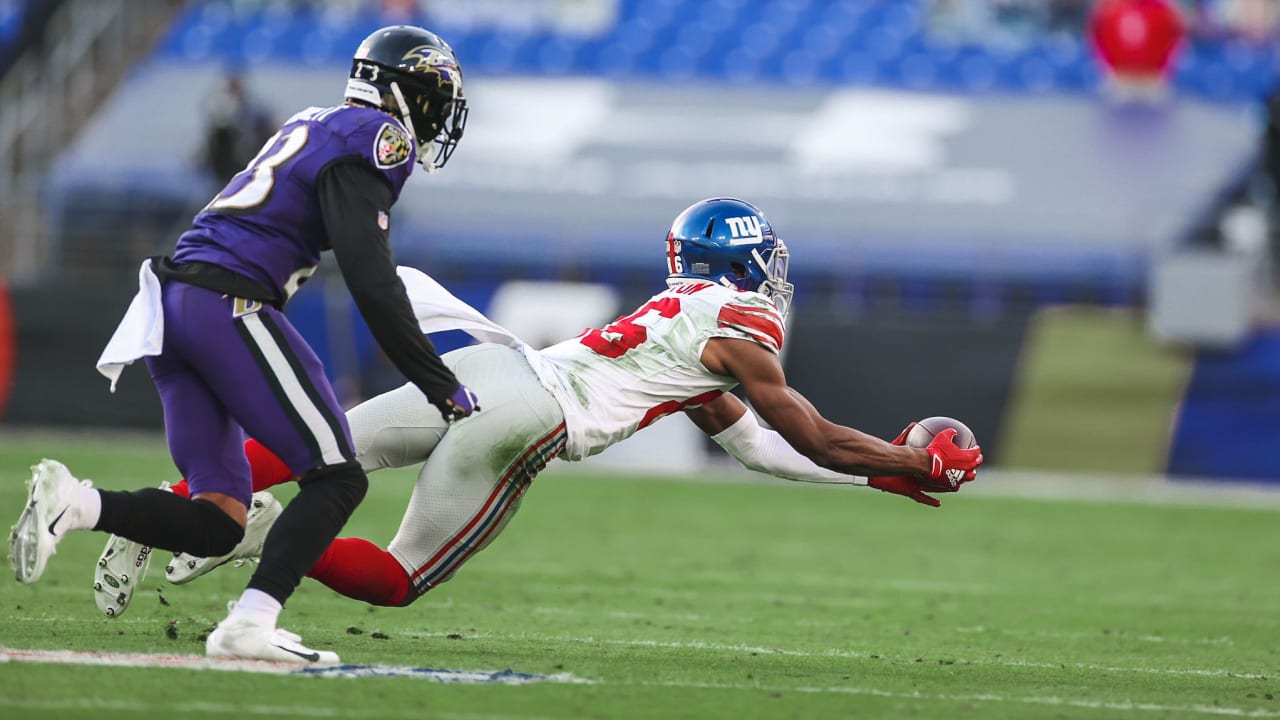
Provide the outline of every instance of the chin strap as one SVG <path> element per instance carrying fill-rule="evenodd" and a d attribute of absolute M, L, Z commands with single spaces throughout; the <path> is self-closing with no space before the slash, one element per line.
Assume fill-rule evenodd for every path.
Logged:
<path fill-rule="evenodd" d="M 436 172 L 438 169 L 433 160 L 428 160 L 423 148 L 418 140 L 418 136 L 412 122 L 409 107 L 397 83 L 393 81 L 389 84 L 400 110 L 402 120 L 409 131 L 417 150 L 417 160 L 427 173 L 431 174 Z"/>

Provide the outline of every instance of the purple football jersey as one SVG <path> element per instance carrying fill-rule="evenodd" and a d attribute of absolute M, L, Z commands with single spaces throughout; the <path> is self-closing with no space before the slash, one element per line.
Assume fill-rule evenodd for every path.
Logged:
<path fill-rule="evenodd" d="M 330 246 L 318 203 L 316 180 L 322 168 L 340 159 L 355 158 L 363 160 L 388 180 L 396 199 L 414 166 L 415 148 L 405 127 L 390 115 L 368 107 L 344 105 L 330 108 L 311 107 L 291 117 L 242 172 L 233 177 L 221 193 L 195 217 L 192 229 L 180 236 L 174 256 L 175 262 L 202 262 L 217 265 L 251 278 L 277 293 L 283 302 L 317 269 L 321 252 Z"/>

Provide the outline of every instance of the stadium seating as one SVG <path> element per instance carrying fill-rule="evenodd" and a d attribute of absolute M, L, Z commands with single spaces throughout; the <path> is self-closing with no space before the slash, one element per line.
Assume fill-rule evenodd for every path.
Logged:
<path fill-rule="evenodd" d="M 695 79 L 733 83 L 832 84 L 876 84 L 922 90 L 973 93 L 1090 93 L 1098 90 L 1101 76 L 1086 40 L 1063 32 L 997 45 L 984 44 L 929 31 L 924 0 L 621 0 L 619 22 L 597 38 L 535 28 L 520 30 L 477 28 L 430 15 L 418 18 L 448 37 L 470 72 L 497 75 L 584 75 L 677 82 Z M 384 20 L 372 6 L 347 13 L 325 12 L 309 4 L 274 5 L 246 10 L 214 2 L 195 5 L 178 21 L 160 52 L 165 56 L 193 61 L 256 62 L 268 60 L 313 64 L 344 63 L 350 47 Z M 1226 103 L 1264 97 L 1276 82 L 1275 49 L 1270 43 L 1193 37 L 1177 59 L 1173 84 L 1181 92 Z"/>

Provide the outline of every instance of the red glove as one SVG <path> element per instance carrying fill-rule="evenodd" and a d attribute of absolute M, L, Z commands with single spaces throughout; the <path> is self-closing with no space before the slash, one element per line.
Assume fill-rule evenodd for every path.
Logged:
<path fill-rule="evenodd" d="M 976 478 L 975 470 L 984 460 L 979 446 L 967 449 L 961 448 L 954 443 L 954 438 L 957 433 L 956 429 L 946 429 L 936 435 L 926 448 L 932 460 L 932 465 L 928 478 L 948 483 L 952 489 L 957 489 L 963 483 Z"/>
<path fill-rule="evenodd" d="M 894 476 L 887 477 L 868 477 L 868 486 L 882 491 L 905 496 L 919 503 L 940 508 L 941 502 L 937 499 L 926 494 L 924 490 L 947 492 L 954 490 L 927 488 L 921 485 L 919 480 L 910 477 Z"/>

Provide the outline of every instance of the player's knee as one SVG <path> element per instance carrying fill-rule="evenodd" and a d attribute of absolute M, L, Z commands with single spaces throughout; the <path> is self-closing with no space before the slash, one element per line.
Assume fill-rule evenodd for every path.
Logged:
<path fill-rule="evenodd" d="M 203 532 L 197 534 L 192 545 L 183 551 L 198 557 L 216 557 L 231 553 L 244 537 L 246 529 L 216 505 L 204 500 L 194 500 L 193 505 L 199 514 L 200 522 Z"/>
<path fill-rule="evenodd" d="M 322 492 L 343 512 L 350 515 L 364 498 L 368 488 L 368 478 L 359 463 L 353 461 L 335 465 L 322 467 L 307 473 L 300 478 L 299 482 L 302 492 Z"/>

